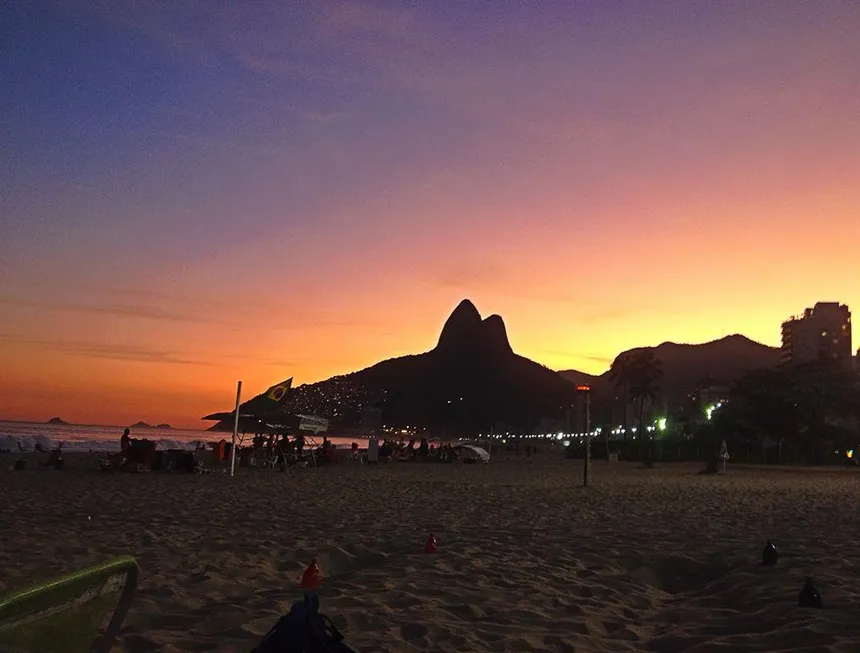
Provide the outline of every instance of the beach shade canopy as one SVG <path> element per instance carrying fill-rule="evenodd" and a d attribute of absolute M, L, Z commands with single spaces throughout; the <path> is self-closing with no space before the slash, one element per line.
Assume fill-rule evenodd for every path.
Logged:
<path fill-rule="evenodd" d="M 228 412 L 219 412 L 210 414 L 200 419 L 211 421 L 221 421 L 235 418 L 234 417 L 235 413 L 234 411 Z M 240 412 L 239 416 L 240 420 L 260 420 L 260 417 L 254 414 Z"/>
<path fill-rule="evenodd" d="M 299 429 L 300 418 L 293 414 L 281 411 L 280 413 L 271 413 L 263 415 L 256 415 L 239 413 L 238 430 L 244 433 L 272 433 Z M 206 420 L 215 421 L 231 430 L 234 422 L 235 413 L 231 412 L 215 413 L 202 419 Z M 217 426 L 215 430 L 220 430 Z"/>
<path fill-rule="evenodd" d="M 239 425 L 241 430 L 264 430 L 268 425 L 289 427 L 292 423 L 297 421 L 295 417 L 286 411 L 284 405 L 294 379 L 290 378 L 269 388 L 264 392 L 240 404 L 238 411 L 239 415 Z M 235 419 L 236 411 L 211 413 L 201 419 L 211 421 L 227 421 L 231 422 Z"/>
<path fill-rule="evenodd" d="M 489 462 L 490 454 L 482 447 L 472 444 L 458 444 L 453 447 L 461 458 L 476 460 L 482 462 Z"/>

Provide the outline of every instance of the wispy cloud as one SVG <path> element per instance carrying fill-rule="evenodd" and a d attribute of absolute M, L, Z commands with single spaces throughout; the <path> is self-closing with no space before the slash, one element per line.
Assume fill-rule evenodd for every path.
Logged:
<path fill-rule="evenodd" d="M 610 357 L 594 355 L 580 355 L 578 354 L 574 356 L 577 359 L 589 361 L 593 362 L 604 363 L 608 365 L 612 363 L 614 359 Z"/>
<path fill-rule="evenodd" d="M 0 306 L 20 307 L 67 313 L 98 315 L 114 318 L 153 320 L 177 323 L 201 324 L 268 333 L 287 333 L 311 329 L 383 329 L 386 325 L 382 321 L 362 316 L 356 317 L 312 305 L 291 314 L 285 319 L 261 320 L 240 320 L 241 316 L 252 310 L 254 315 L 284 315 L 284 306 L 272 303 L 237 302 L 234 306 L 225 300 L 189 299 L 176 295 L 154 291 L 122 290 L 122 296 L 138 297 L 152 303 L 120 304 L 105 300 L 103 304 L 87 303 L 68 303 L 25 300 L 17 298 L 0 297 Z M 157 303 L 192 305 L 181 311 L 170 308 L 161 308 Z M 212 314 L 214 310 L 237 318 L 227 319 Z"/>
<path fill-rule="evenodd" d="M 256 361 L 256 362 L 262 365 L 281 368 L 290 368 L 295 367 L 297 363 L 290 361 L 274 359 L 260 359 Z"/>
<path fill-rule="evenodd" d="M 74 279 L 64 280 L 62 290 L 64 295 L 72 294 L 78 297 L 82 297 L 95 304 L 105 303 L 123 305 L 146 303 L 168 304 L 178 307 L 181 314 L 195 313 L 209 309 L 256 309 L 266 311 L 276 310 L 279 304 L 264 294 L 256 294 L 250 291 L 237 296 L 227 296 L 213 292 L 208 286 L 192 294 L 186 294 L 155 288 L 97 282 L 81 282 Z M 39 276 L 26 274 L 5 285 L 6 295 L 0 297 L 0 303 L 4 302 L 21 304 L 52 303 L 48 301 L 36 302 L 30 299 L 23 299 L 15 294 L 16 284 L 26 285 L 31 294 L 35 294 L 41 297 L 51 297 L 57 290 L 57 277 L 52 275 Z M 283 287 L 289 289 L 290 296 L 304 299 L 313 296 L 314 292 L 310 287 L 286 282 Z M 57 302 L 64 305 L 70 302 Z"/>
<path fill-rule="evenodd" d="M 37 308 L 52 311 L 102 315 L 120 317 L 195 323 L 218 324 L 230 326 L 239 326 L 239 324 L 210 316 L 195 315 L 190 313 L 179 313 L 153 307 L 138 306 L 115 304 L 97 305 L 85 304 L 72 304 L 30 301 L 10 298 L 0 298 L 0 305 L 15 306 L 30 308 Z"/>
<path fill-rule="evenodd" d="M 569 364 L 574 365 L 573 361 L 579 361 L 591 363 L 598 363 L 607 367 L 607 369 L 614 359 L 601 355 L 594 355 L 574 353 L 570 351 L 566 351 L 555 349 L 540 349 L 539 353 L 555 359 L 562 359 L 570 362 L 561 367 L 557 363 L 556 366 L 559 369 L 569 369 Z"/>
<path fill-rule="evenodd" d="M 319 79 L 331 76 L 347 81 L 339 61 L 336 66 L 329 53 L 340 51 L 351 39 L 367 48 L 376 41 L 403 42 L 415 36 L 411 12 L 407 9 L 370 2 L 319 1 L 304 3 L 262 3 L 248 4 L 210 0 L 203 11 L 185 3 L 148 3 L 129 0 L 77 2 L 76 9 L 118 28 L 134 31 L 151 39 L 172 53 L 207 63 L 214 63 L 227 58 L 252 73 L 289 74 Z"/>
<path fill-rule="evenodd" d="M 111 344 L 93 341 L 78 341 L 38 339 L 34 339 L 14 334 L 0 334 L 0 341 L 10 341 L 60 353 L 90 358 L 126 361 L 150 363 L 210 366 L 214 364 L 203 360 L 189 358 L 178 352 L 151 348 L 139 345 Z"/>
<path fill-rule="evenodd" d="M 235 354 L 220 353 L 215 357 L 209 358 L 167 349 L 149 347 L 145 345 L 108 343 L 92 340 L 59 340 L 29 338 L 21 334 L 7 333 L 0 333 L 0 342 L 4 341 L 65 354 L 91 358 L 150 363 L 194 365 L 215 367 L 225 363 L 240 362 L 287 369 L 297 366 L 297 362 L 263 355 Z"/>

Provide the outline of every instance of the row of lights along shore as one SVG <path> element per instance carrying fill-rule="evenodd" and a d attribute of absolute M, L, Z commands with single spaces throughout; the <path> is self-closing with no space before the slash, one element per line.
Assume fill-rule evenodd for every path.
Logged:
<path fill-rule="evenodd" d="M 604 432 L 603 426 L 599 426 L 594 429 L 583 432 L 568 432 L 564 431 L 541 433 L 515 433 L 510 431 L 485 433 L 479 433 L 477 438 L 501 441 L 503 445 L 510 439 L 521 439 L 556 441 L 562 441 L 566 447 L 574 440 L 580 441 L 601 436 Z M 423 428 L 408 426 L 404 428 L 395 427 L 386 425 L 382 427 L 384 433 L 396 436 L 407 437 L 419 435 Z M 617 437 L 630 435 L 632 440 L 636 440 L 639 436 L 639 427 L 628 428 L 621 426 L 615 426 L 609 429 L 607 435 Z M 652 424 L 645 427 L 646 433 L 652 434 L 664 433 L 668 428 L 668 418 L 659 416 Z M 715 411 L 725 406 L 726 401 L 719 401 L 704 408 L 704 415 L 707 421 L 711 421 Z M 587 395 L 590 391 L 590 387 L 579 385 L 577 391 Z"/>

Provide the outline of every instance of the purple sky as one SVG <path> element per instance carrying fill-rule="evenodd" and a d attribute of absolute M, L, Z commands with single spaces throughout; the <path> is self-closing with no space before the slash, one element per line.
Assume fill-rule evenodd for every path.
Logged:
<path fill-rule="evenodd" d="M 179 380 L 202 405 L 213 387 L 235 377 L 309 381 L 431 346 L 442 320 L 461 297 L 471 297 L 482 311 L 504 314 L 515 349 L 548 365 L 600 371 L 623 348 L 669 339 L 699 341 L 738 331 L 775 345 L 781 319 L 819 300 L 835 299 L 860 307 L 858 240 L 860 219 L 860 2 L 304 2 L 300 3 L 120 2 L 3 2 L 0 77 L 0 345 L 16 376 L 0 399 L 16 407 L 48 382 L 66 389 L 82 371 L 99 381 L 116 375 Z M 190 363 L 218 367 L 204 382 L 175 368 Z"/>

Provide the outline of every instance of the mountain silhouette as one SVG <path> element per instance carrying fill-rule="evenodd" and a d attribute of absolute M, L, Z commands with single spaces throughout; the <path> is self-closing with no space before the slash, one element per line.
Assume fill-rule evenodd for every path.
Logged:
<path fill-rule="evenodd" d="M 386 360 L 360 371 L 296 388 L 289 401 L 291 410 L 328 416 L 341 425 L 358 425 L 367 411 L 377 405 L 382 411 L 382 422 L 394 425 L 425 426 L 450 436 L 484 432 L 503 424 L 513 428 L 528 430 L 537 428 L 542 418 L 558 418 L 574 392 L 572 385 L 554 371 L 514 353 L 509 343 L 503 319 L 496 314 L 483 319 L 472 302 L 464 298 L 445 321 L 435 348 L 428 352 Z"/>
<path fill-rule="evenodd" d="M 543 419 L 563 419 L 578 384 L 590 384 L 594 420 L 610 419 L 615 387 L 609 371 L 596 376 L 575 370 L 555 371 L 512 352 L 503 318 L 496 314 L 483 319 L 474 304 L 466 298 L 458 304 L 443 325 L 436 346 L 428 352 L 389 359 L 359 371 L 292 389 L 283 409 L 294 414 L 312 414 L 328 418 L 334 427 L 351 427 L 382 423 L 397 427 L 422 426 L 452 438 L 491 431 L 537 432 Z M 702 344 L 669 343 L 625 351 L 619 357 L 640 350 L 652 350 L 662 369 L 656 404 L 663 409 L 673 410 L 681 407 L 691 393 L 712 385 L 729 386 L 749 370 L 777 366 L 780 349 L 760 344 L 738 334 Z M 232 418 L 216 425 L 213 429 L 232 429 Z M 242 405 L 262 399 L 265 393 Z"/>
<path fill-rule="evenodd" d="M 688 395 L 700 389 L 710 386 L 730 386 L 746 373 L 754 369 L 774 367 L 779 363 L 779 349 L 761 344 L 739 334 L 735 334 L 713 341 L 701 344 L 683 344 L 665 342 L 655 347 L 636 348 L 622 353 L 616 359 L 637 351 L 652 350 L 655 358 L 661 363 L 663 374 L 659 382 L 657 404 L 671 409 L 681 406 Z M 614 393 L 614 383 L 608 371 L 595 377 L 576 370 L 565 370 L 558 373 L 573 383 L 590 382 L 595 400 L 601 402 L 610 400 Z"/>

